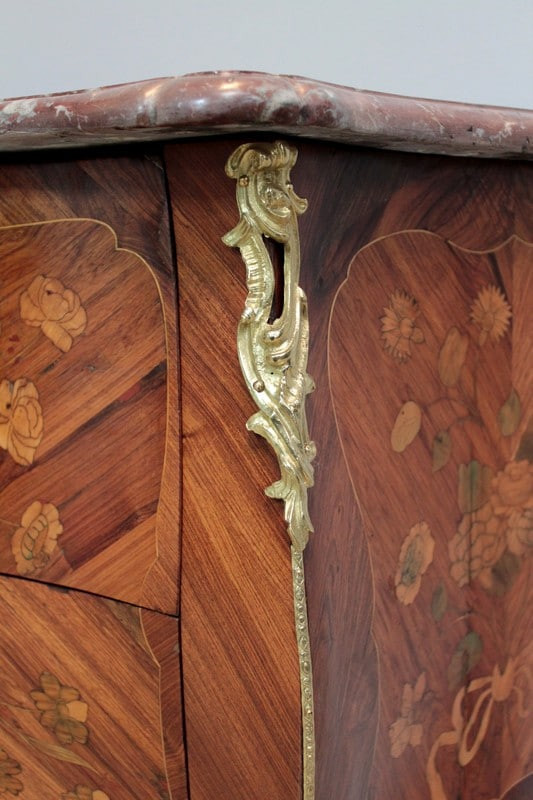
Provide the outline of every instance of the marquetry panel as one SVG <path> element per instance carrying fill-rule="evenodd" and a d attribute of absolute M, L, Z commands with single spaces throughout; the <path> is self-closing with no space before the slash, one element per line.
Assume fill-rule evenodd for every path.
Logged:
<path fill-rule="evenodd" d="M 154 247 L 150 206 L 160 206 L 162 196 L 146 193 L 147 214 L 143 216 L 134 201 L 140 185 L 116 163 L 63 163 L 56 172 L 48 163 L 29 167 L 3 166 L 0 175 L 4 188 L 0 219 L 0 514 L 0 571 L 78 588 L 98 594 L 170 611 L 176 611 L 179 523 L 177 394 L 174 280 L 161 269 L 160 255 Z M 88 207 L 100 200 L 96 219 L 77 216 L 82 206 Z M 20 208 L 16 202 L 19 184 L 28 186 L 27 208 Z M 113 171 L 120 179 L 111 191 L 105 183 Z M 122 201 L 134 222 L 115 206 Z M 134 239 L 135 250 L 124 247 Z"/>
<path fill-rule="evenodd" d="M 531 750 L 529 723 L 531 648 L 528 619 L 533 478 L 529 424 L 533 410 L 533 387 L 528 366 L 533 329 L 530 310 L 533 299 L 533 246 L 514 238 L 492 252 L 469 252 L 424 230 L 395 234 L 366 247 L 354 259 L 333 307 L 330 340 L 331 390 L 346 460 L 362 510 L 373 567 L 375 610 L 373 629 L 380 662 L 380 716 L 373 777 L 376 797 L 389 796 L 402 784 L 410 797 L 453 798 L 467 785 L 472 796 L 482 796 L 484 786 L 497 786 L 501 795 L 528 772 Z"/>
<path fill-rule="evenodd" d="M 183 800 L 187 797 L 183 751 L 176 620 L 171 617 L 74 592 L 61 591 L 15 578 L 0 578 L 0 604 L 2 619 L 2 646 L 0 660 L 0 794 L 32 798 L 68 798 L 72 800 L 157 800 L 164 797 Z"/>
<path fill-rule="evenodd" d="M 302 144 L 292 179 L 311 204 L 301 221 L 302 284 L 308 296 L 311 327 L 310 371 L 318 387 L 309 400 L 309 425 L 318 450 L 315 487 L 310 494 L 310 511 L 316 530 L 305 556 L 314 675 L 317 742 L 317 798 L 346 800 L 388 797 L 474 800 L 525 796 L 532 763 L 528 698 L 531 664 L 527 634 L 530 622 L 528 594 L 531 486 L 528 422 L 531 416 L 531 258 L 533 194 L 530 165 L 335 149 L 325 145 Z M 503 490 L 507 503 L 495 501 Z"/>

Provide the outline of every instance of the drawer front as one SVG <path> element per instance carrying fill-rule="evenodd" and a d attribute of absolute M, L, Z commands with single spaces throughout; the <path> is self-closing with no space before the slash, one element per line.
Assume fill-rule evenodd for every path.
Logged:
<path fill-rule="evenodd" d="M 126 181 L 121 160 L 109 164 L 90 162 L 94 185 L 82 164 L 65 164 L 43 188 L 51 166 L 2 168 L 4 219 L 0 218 L 0 278 L 2 286 L 0 344 L 0 571 L 78 588 L 97 594 L 174 612 L 176 608 L 178 535 L 176 411 L 176 395 L 174 285 L 170 265 L 125 248 L 120 231 L 130 232 L 135 218 L 138 250 L 154 248 L 153 222 L 137 210 L 131 174 Z M 77 212 L 93 193 L 100 194 L 99 219 L 81 218 Z M 149 211 L 166 219 L 156 187 L 144 197 Z M 19 183 L 24 180 L 31 186 L 30 201 L 23 211 L 15 201 Z M 99 185 L 105 169 L 123 177 L 110 192 Z M 116 200 L 127 203 L 117 228 Z M 63 218 L 53 219 L 60 204 Z M 142 169 L 129 162 L 129 171 Z"/>
<path fill-rule="evenodd" d="M 186 798 L 181 716 L 177 620 L 172 617 L 71 591 L 58 591 L 43 585 L 14 578 L 0 579 L 0 611 L 2 619 L 0 658 L 0 789 L 9 796 L 55 798 L 66 797 L 70 800 L 159 800 L 172 797 L 181 800 Z"/>

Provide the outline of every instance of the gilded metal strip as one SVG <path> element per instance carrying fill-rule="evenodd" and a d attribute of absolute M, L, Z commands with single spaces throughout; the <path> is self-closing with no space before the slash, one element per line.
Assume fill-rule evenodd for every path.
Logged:
<path fill-rule="evenodd" d="M 309 437 L 305 412 L 305 398 L 315 387 L 307 371 L 309 332 L 306 297 L 299 285 L 300 254 L 297 216 L 306 210 L 308 202 L 296 196 L 290 181 L 290 171 L 297 158 L 296 148 L 281 142 L 245 144 L 236 149 L 226 164 L 226 174 L 237 181 L 237 203 L 241 220 L 222 240 L 229 246 L 239 248 L 246 267 L 248 294 L 238 328 L 237 341 L 240 364 L 248 389 L 259 410 L 248 419 L 247 428 L 264 437 L 273 448 L 278 458 L 281 478 L 265 489 L 267 496 L 284 500 L 285 514 L 291 546 L 295 621 L 300 669 L 303 751 L 303 800 L 313 800 L 315 793 L 315 744 L 312 674 L 304 574 L 303 552 L 313 528 L 308 514 L 307 491 L 313 484 L 313 461 L 316 447 Z M 283 299 L 281 313 L 271 322 L 277 277 L 263 237 L 271 239 L 283 245 Z"/>

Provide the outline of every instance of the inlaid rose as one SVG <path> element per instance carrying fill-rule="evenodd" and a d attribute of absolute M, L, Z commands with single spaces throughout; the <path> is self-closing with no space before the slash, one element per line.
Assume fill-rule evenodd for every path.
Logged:
<path fill-rule="evenodd" d="M 26 291 L 20 297 L 20 311 L 23 321 L 29 326 L 40 327 L 44 334 L 63 352 L 68 352 L 72 345 L 73 339 L 84 332 L 87 322 L 87 316 L 79 297 L 73 290 L 67 288 L 57 279 L 39 275 L 32 282 Z"/>
<path fill-rule="evenodd" d="M 526 460 L 508 462 L 503 471 L 498 473 L 491 483 L 492 495 L 491 499 L 496 513 L 500 515 L 508 515 L 513 513 L 518 509 L 524 509 L 533 505 L 533 465 Z"/>
<path fill-rule="evenodd" d="M 24 575 L 38 573 L 46 566 L 57 544 L 57 538 L 63 531 L 63 527 L 59 519 L 59 514 L 57 509 L 53 504 L 34 501 L 23 514 L 20 527 L 15 531 L 12 540 L 12 549 L 19 574 Z"/>
<path fill-rule="evenodd" d="M 41 441 L 43 433 L 43 419 L 39 396 L 36 386 L 26 378 L 19 378 L 13 383 L 5 379 L 0 382 L 0 447 L 8 451 L 15 462 L 27 467 L 33 463 L 35 451 Z"/>
<path fill-rule="evenodd" d="M 533 545 L 533 465 L 526 460 L 509 462 L 496 476 L 492 481 L 491 488 L 492 492 L 491 499 L 496 514 L 504 521 L 506 528 L 507 545 L 510 552 L 517 556 L 523 556 Z"/>

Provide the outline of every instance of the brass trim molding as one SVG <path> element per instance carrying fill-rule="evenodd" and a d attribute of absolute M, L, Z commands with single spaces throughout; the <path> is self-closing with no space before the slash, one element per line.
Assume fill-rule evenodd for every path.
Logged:
<path fill-rule="evenodd" d="M 302 706 L 303 767 L 304 800 L 313 800 L 315 779 L 315 743 L 312 674 L 304 575 L 303 552 L 313 528 L 308 514 L 307 491 L 313 484 L 312 461 L 316 452 L 314 443 L 309 438 L 305 410 L 305 399 L 315 386 L 307 371 L 309 332 L 306 297 L 299 285 L 300 254 L 297 216 L 306 210 L 308 202 L 296 196 L 290 181 L 290 171 L 298 157 L 295 147 L 279 142 L 245 144 L 236 149 L 226 164 L 226 174 L 237 181 L 236 193 L 240 219 L 236 227 L 222 238 L 226 245 L 239 248 L 246 267 L 248 294 L 238 328 L 237 341 L 240 364 L 247 387 L 259 410 L 247 422 L 248 429 L 264 437 L 274 449 L 279 462 L 281 478 L 265 489 L 267 496 L 285 501 L 285 514 L 291 545 L 295 622 L 299 657 Z M 276 295 L 276 274 L 264 237 L 283 245 L 283 278 L 281 314 L 270 322 Z"/>

